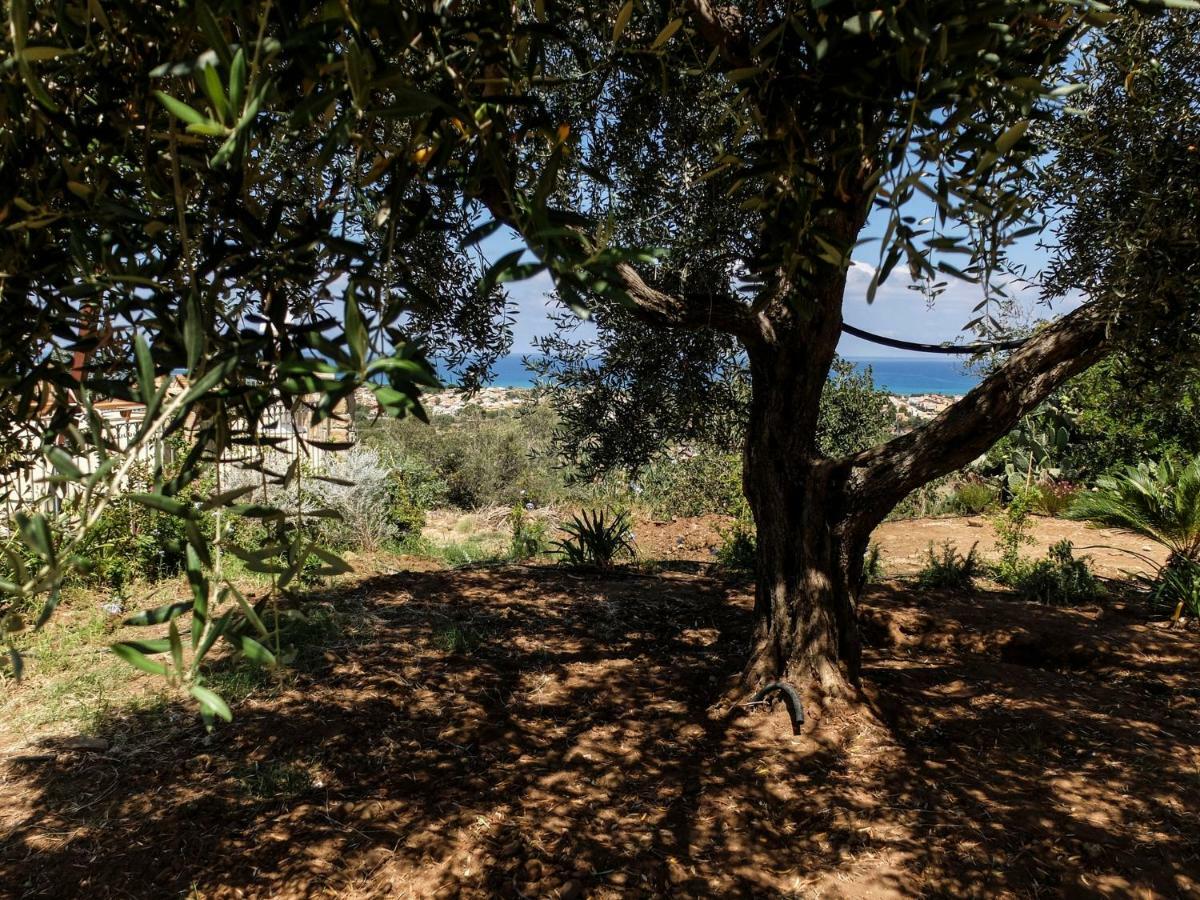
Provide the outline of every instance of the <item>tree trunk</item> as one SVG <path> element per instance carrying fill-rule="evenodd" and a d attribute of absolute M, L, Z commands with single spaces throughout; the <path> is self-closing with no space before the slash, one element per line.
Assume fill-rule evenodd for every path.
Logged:
<path fill-rule="evenodd" d="M 842 517 L 844 510 L 834 464 L 827 459 L 766 458 L 751 450 L 755 462 L 746 466 L 745 481 L 757 529 L 756 623 L 753 647 L 743 678 L 747 693 L 773 681 L 787 681 L 797 689 L 808 706 L 852 699 L 857 693 L 860 659 L 856 612 L 866 538 L 849 532 Z M 752 436 L 751 446 L 771 442 L 786 425 L 776 422 L 771 435 Z"/>
<path fill-rule="evenodd" d="M 857 696 L 860 650 L 856 621 L 856 604 L 861 581 L 862 558 L 870 532 L 849 524 L 858 520 L 847 516 L 845 465 L 822 456 L 817 449 L 816 435 L 821 397 L 836 344 L 841 318 L 834 313 L 826 318 L 817 313 L 795 332 L 806 344 L 801 350 L 786 343 L 749 352 L 753 390 L 747 433 L 743 479 L 746 496 L 754 515 L 757 535 L 756 626 L 753 645 L 741 686 L 748 694 L 772 681 L 786 681 L 796 688 L 809 711 Z"/>

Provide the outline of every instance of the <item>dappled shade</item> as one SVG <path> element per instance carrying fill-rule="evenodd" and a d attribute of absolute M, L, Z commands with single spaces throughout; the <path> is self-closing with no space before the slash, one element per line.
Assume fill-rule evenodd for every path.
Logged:
<path fill-rule="evenodd" d="M 817 893 L 827 896 L 994 896 L 1005 892 L 1127 896 L 1142 888 L 1176 896 L 1198 888 L 1197 673 L 1200 637 L 1160 628 L 1118 608 L 1064 611 L 993 598 L 984 604 L 879 587 L 866 601 L 864 680 L 870 709 L 850 718 L 822 719 L 794 739 L 785 710 L 731 714 L 718 706 L 751 633 L 749 598 L 744 588 L 688 574 L 585 576 L 537 567 L 380 576 L 330 600 L 361 618 L 361 628 L 339 639 L 278 696 L 266 689 L 241 707 L 235 722 L 207 738 L 188 710 L 113 717 L 100 728 L 103 753 L 49 745 L 5 761 L 0 883 L 26 897 L 170 895 L 192 889 L 204 897 L 587 896 L 758 896 Z"/>

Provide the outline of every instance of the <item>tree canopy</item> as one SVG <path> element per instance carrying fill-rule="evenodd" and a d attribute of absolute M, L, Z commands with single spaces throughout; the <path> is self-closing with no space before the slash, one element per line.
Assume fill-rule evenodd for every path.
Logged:
<path fill-rule="evenodd" d="M 1135 337 L 1170 344 L 1195 326 L 1195 140 L 1194 18 L 1172 20 L 1180 34 L 1140 45 L 1121 29 L 1150 28 L 1160 6 L 1196 8 L 1194 3 L 991 0 L 814 0 L 782 4 L 640 3 L 214 3 L 63 6 L 12 0 L 0 111 L 0 266 L 6 345 L 0 356 L 1 413 L 13 426 L 36 422 L 59 481 L 80 486 L 66 514 L 72 537 L 58 542 L 43 511 L 20 519 L 24 545 L 37 559 L 3 588 L 23 598 L 55 591 L 76 542 L 128 468 L 128 449 L 116 446 L 89 405 L 94 392 L 143 400 L 149 413 L 139 438 L 196 424 L 194 448 L 173 476 L 160 471 L 142 502 L 190 520 L 179 493 L 231 447 L 262 445 L 260 424 L 272 408 L 313 401 L 318 421 L 361 385 L 391 414 L 420 413 L 419 388 L 435 383 L 425 353 L 438 350 L 476 379 L 507 343 L 505 282 L 548 272 L 565 307 L 596 319 L 603 366 L 567 354 L 557 373 L 587 389 L 609 421 L 657 423 L 643 439 L 588 450 L 601 461 L 646 454 L 646 441 L 712 427 L 697 406 L 745 421 L 745 487 L 758 529 L 758 632 L 747 683 L 787 676 L 823 697 L 843 697 L 857 675 L 856 600 L 869 530 L 909 491 L 977 456 L 1064 381 Z M 1081 281 L 1089 302 L 1032 336 L 973 392 L 927 426 L 884 443 L 831 455 L 819 444 L 821 403 L 841 329 L 847 270 L 869 216 L 884 222 L 870 293 L 901 264 L 935 301 L 950 276 L 985 286 L 973 327 L 990 334 L 1005 246 L 1035 228 L 1049 197 L 1068 198 L 1080 217 L 1064 225 L 1055 291 Z M 217 538 L 188 529 L 194 641 L 202 647 L 255 616 L 230 602 Z M 1153 133 L 1148 157 L 1178 176 L 1182 207 L 1157 202 L 1150 168 L 1123 162 L 1109 175 L 1088 134 L 1117 124 Z M 218 485 L 212 508 L 280 521 L 277 543 L 256 551 L 227 545 L 260 566 L 283 553 L 282 586 L 311 555 L 338 566 L 280 511 L 248 507 Z M 1164 61 L 1116 81 L 1112 45 Z M 1127 101 L 1142 79 L 1175 98 L 1162 122 L 1152 105 Z M 480 241 L 510 230 L 521 243 L 494 261 L 478 257 Z M 1080 91 L 1096 96 L 1084 129 L 1070 124 Z M 1122 252 L 1083 246 L 1099 222 Z M 750 388 L 739 411 L 729 390 L 744 363 Z M 299 477 L 299 459 L 284 472 L 257 470 L 284 487 Z M 193 670 L 185 676 L 204 708 L 218 711 Z M 96 455 L 96 466 L 82 472 L 64 446 Z M 183 372 L 191 387 L 171 396 L 164 375 Z M 1085 60 L 1082 81 L 1067 77 L 1076 59 Z"/>

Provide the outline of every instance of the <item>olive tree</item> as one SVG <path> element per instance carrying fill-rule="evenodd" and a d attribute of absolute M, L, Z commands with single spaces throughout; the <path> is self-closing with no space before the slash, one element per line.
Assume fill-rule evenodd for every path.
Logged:
<path fill-rule="evenodd" d="M 548 271 L 563 305 L 598 322 L 609 361 L 639 360 L 699 403 L 731 397 L 705 387 L 733 354 L 751 373 L 745 421 L 744 486 L 758 530 L 757 629 L 744 684 L 787 679 L 821 702 L 852 697 L 861 661 L 855 611 L 869 533 L 908 492 L 974 459 L 1060 384 L 1150 326 L 1165 336 L 1183 325 L 1196 299 L 1186 278 L 1154 302 L 1099 278 L 1082 306 L 1037 332 L 968 395 L 924 427 L 872 447 L 832 457 L 818 443 L 821 400 L 841 330 L 848 268 L 869 216 L 885 221 L 871 293 L 900 264 L 936 298 L 949 276 L 993 285 L 1008 242 L 1028 230 L 1044 201 L 1035 189 L 1073 92 L 1090 86 L 1063 78 L 1073 59 L 1103 59 L 1104 31 L 1152 6 L 1196 7 L 1188 0 L 1110 7 L 1091 0 L 800 0 L 769 3 L 654 2 L 212 3 L 68 7 L 10 2 L 12 56 L 3 73 L 3 317 L 17 340 L 0 355 L 4 415 L 23 422 L 35 408 L 64 411 L 92 386 L 157 400 L 156 376 L 183 368 L 194 386 L 162 412 L 170 429 L 187 410 L 207 428 L 184 481 L 236 440 L 253 442 L 264 409 L 316 392 L 319 414 L 364 382 L 391 412 L 419 411 L 418 389 L 430 379 L 417 339 L 423 335 L 462 360 L 502 344 L 507 330 L 502 283 Z M 52 591 L 64 561 L 34 517 L 22 531 L 42 562 L 16 592 Z M 200 534 L 193 536 L 194 616 L 208 623 L 212 553 Z M 505 230 L 522 245 L 486 264 L 477 255 L 481 241 Z M 189 516 L 172 497 L 182 479 L 162 483 L 147 502 Z M 1159 250 L 1173 260 L 1193 251 L 1184 233 L 1166 233 Z M 66 480 L 97 479 L 57 457 Z M 976 324 L 990 327 L 990 287 Z M 227 626 L 192 628 L 202 641 Z M 61 415 L 46 437 L 70 431 Z M 295 542 L 289 560 L 315 550 Z"/>

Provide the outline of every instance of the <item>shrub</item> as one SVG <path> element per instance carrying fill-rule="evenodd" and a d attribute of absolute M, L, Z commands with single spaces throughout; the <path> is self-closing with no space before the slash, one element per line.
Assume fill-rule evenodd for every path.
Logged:
<path fill-rule="evenodd" d="M 129 585 L 140 579 L 152 581 L 172 577 L 182 572 L 185 558 L 186 535 L 184 519 L 155 510 L 122 496 L 113 498 L 101 514 L 80 547 L 85 583 L 107 586 L 119 597 L 123 596 Z M 124 490 L 126 494 L 146 492 L 153 488 L 150 471 L 143 465 L 133 466 Z M 194 502 L 207 493 L 206 485 L 196 484 L 189 487 L 177 497 L 185 502 Z M 206 515 L 200 518 L 200 529 L 211 536 L 212 518 Z"/>
<path fill-rule="evenodd" d="M 1174 558 L 1200 559 L 1200 455 L 1186 465 L 1181 466 L 1168 459 L 1156 465 L 1143 465 L 1115 475 L 1099 478 L 1096 491 L 1081 493 L 1069 509 L 1069 517 L 1134 531 L 1167 548 Z"/>
<path fill-rule="evenodd" d="M 1200 564 L 1180 557 L 1161 569 L 1152 587 L 1155 604 L 1172 610 L 1172 619 L 1178 619 L 1186 610 L 1194 617 L 1200 617 Z"/>
<path fill-rule="evenodd" d="M 722 542 L 716 551 L 716 564 L 719 569 L 730 572 L 753 573 L 756 567 L 756 536 L 753 523 L 747 518 L 743 517 L 737 519 L 729 529 L 720 529 Z"/>
<path fill-rule="evenodd" d="M 955 486 L 950 501 L 952 508 L 957 512 L 964 515 L 977 515 L 983 513 L 993 506 L 998 497 L 998 491 L 994 486 L 977 479 L 971 479 L 959 483 Z"/>
<path fill-rule="evenodd" d="M 488 412 L 469 406 L 455 416 L 437 416 L 430 425 L 410 418 L 399 420 L 386 419 L 363 424 L 359 432 L 365 445 L 379 452 L 390 467 L 424 467 L 423 480 L 436 492 L 422 504 L 428 509 L 444 503 L 468 510 L 511 505 L 523 496 L 544 502 L 566 496 L 566 473 L 548 458 L 556 417 L 544 404 L 519 409 Z"/>
<path fill-rule="evenodd" d="M 973 544 L 966 557 L 959 553 L 955 545 L 947 541 L 942 545 L 940 553 L 936 553 L 931 542 L 928 548 L 926 565 L 918 575 L 918 585 L 923 588 L 949 588 L 969 591 L 974 585 L 974 579 L 982 573 L 982 567 L 977 551 L 978 543 Z"/>
<path fill-rule="evenodd" d="M 341 518 L 323 520 L 322 531 L 329 542 L 337 546 L 370 551 L 376 550 L 399 537 L 396 521 L 393 517 L 393 482 L 390 474 L 382 464 L 378 452 L 364 447 L 355 447 L 349 451 L 332 455 L 324 472 L 306 480 L 305 486 L 313 505 L 335 511 Z"/>
<path fill-rule="evenodd" d="M 1036 486 L 1033 503 L 1036 510 L 1044 515 L 1055 517 L 1062 515 L 1072 504 L 1079 491 L 1079 487 L 1068 481 L 1046 481 Z"/>
<path fill-rule="evenodd" d="M 1021 570 L 1023 564 L 1020 556 L 1020 547 L 1033 543 L 1033 538 L 1029 533 L 1029 518 L 1032 507 L 1034 494 L 1030 489 L 1017 489 L 1005 510 L 992 517 L 992 523 L 997 535 L 996 547 L 1000 555 L 1000 560 L 996 568 L 997 578 L 1002 581 L 1015 579 Z"/>
<path fill-rule="evenodd" d="M 655 462 L 642 472 L 639 481 L 642 492 L 641 499 L 657 516 L 694 516 L 712 513 L 742 516 L 748 513 L 742 485 L 742 463 L 740 455 L 707 450 L 701 447 L 694 455 Z"/>
<path fill-rule="evenodd" d="M 603 568 L 610 567 L 618 555 L 633 555 L 632 531 L 628 513 L 623 511 L 609 516 L 603 510 L 583 511 L 561 527 L 568 537 L 551 545 L 569 565 L 591 565 Z"/>
<path fill-rule="evenodd" d="M 871 542 L 864 557 L 862 573 L 862 583 L 866 585 L 881 580 L 885 574 L 881 556 L 881 548 L 877 543 Z"/>
<path fill-rule="evenodd" d="M 1050 547 L 1047 558 L 1031 564 L 1020 565 L 1001 580 L 1011 586 L 1025 599 L 1053 605 L 1071 605 L 1096 599 L 1103 591 L 1090 569 L 1087 557 L 1075 558 L 1073 554 L 1073 544 L 1068 540 L 1063 540 Z"/>
<path fill-rule="evenodd" d="M 509 555 L 512 560 L 521 561 L 541 555 L 546 549 L 546 525 L 544 521 L 535 519 L 528 515 L 523 505 L 515 504 L 510 513 L 508 519 L 512 534 Z"/>

